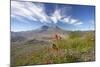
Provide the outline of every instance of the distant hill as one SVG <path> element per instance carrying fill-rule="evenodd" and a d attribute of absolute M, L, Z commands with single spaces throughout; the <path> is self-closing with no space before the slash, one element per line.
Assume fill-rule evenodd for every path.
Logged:
<path fill-rule="evenodd" d="M 11 40 L 14 41 L 23 41 L 27 39 L 29 40 L 32 39 L 43 39 L 41 40 L 45 39 L 48 39 L 53 35 L 56 33 L 63 34 L 64 35 L 69 34 L 73 31 L 70 31 L 64 30 L 59 27 L 55 25 L 50 26 L 46 25 L 41 26 L 40 28 L 33 30 L 26 31 L 16 32 L 11 32 Z M 89 31 L 78 31 L 78 33 L 82 35 L 83 34 Z"/>
<path fill-rule="evenodd" d="M 35 30 L 24 31 L 18 32 L 11 32 L 11 38 L 14 39 L 14 38 L 19 39 L 29 39 L 34 37 L 35 38 L 43 37 L 47 36 L 48 37 L 54 34 L 55 33 L 60 33 L 61 34 L 66 33 L 68 32 L 64 30 L 57 26 L 50 26 L 44 25 L 39 28 Z"/>

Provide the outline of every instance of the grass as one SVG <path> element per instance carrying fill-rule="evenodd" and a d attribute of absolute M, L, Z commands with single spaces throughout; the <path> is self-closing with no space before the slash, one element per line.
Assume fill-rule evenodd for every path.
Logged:
<path fill-rule="evenodd" d="M 84 34 L 80 34 L 80 32 L 72 32 L 68 35 L 65 35 L 65 38 L 62 38 L 64 39 L 53 41 L 53 39 L 49 45 L 45 44 L 43 45 L 39 44 L 35 44 L 35 45 L 31 43 L 29 45 L 28 43 L 23 45 L 22 47 L 17 49 L 17 47 L 12 47 L 12 52 L 13 52 L 11 56 L 12 63 L 11 61 L 11 63 L 13 67 L 16 66 L 30 65 L 43 64 L 61 63 L 65 63 L 78 62 L 90 61 L 94 61 L 95 59 L 94 52 L 95 54 L 94 50 L 95 46 L 95 41 L 94 32 L 88 32 Z M 56 50 L 52 48 L 52 44 L 55 44 L 58 49 L 59 50 Z M 13 49 L 16 48 L 15 50 Z"/>

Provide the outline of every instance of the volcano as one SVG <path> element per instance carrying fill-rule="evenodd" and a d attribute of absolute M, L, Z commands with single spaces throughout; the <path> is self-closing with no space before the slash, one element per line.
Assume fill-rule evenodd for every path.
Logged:
<path fill-rule="evenodd" d="M 42 26 L 38 29 L 36 30 L 40 33 L 49 33 L 47 34 L 52 33 L 56 32 L 55 33 L 57 32 L 60 33 L 60 32 L 64 32 L 66 30 L 64 30 L 59 27 L 55 25 L 56 26 L 50 26 L 44 25 Z"/>
<path fill-rule="evenodd" d="M 10 34 L 15 36 L 12 36 L 13 39 L 16 38 L 16 36 L 18 40 L 18 36 L 20 38 L 21 37 L 22 39 L 22 37 L 26 39 L 29 38 L 27 39 L 34 38 L 38 38 L 45 37 L 49 37 L 56 33 L 63 34 L 67 33 L 67 31 L 62 29 L 59 27 L 55 25 L 52 26 L 44 25 L 34 30 L 25 31 L 17 32 L 13 32 Z M 14 37 L 14 38 L 13 38 L 13 37 Z"/>

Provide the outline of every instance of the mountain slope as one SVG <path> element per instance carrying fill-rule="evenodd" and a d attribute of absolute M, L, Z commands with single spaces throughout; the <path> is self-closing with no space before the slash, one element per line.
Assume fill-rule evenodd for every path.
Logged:
<path fill-rule="evenodd" d="M 22 37 L 28 39 L 33 39 L 33 38 L 37 39 L 35 38 L 39 39 L 43 37 L 50 37 L 56 33 L 63 34 L 68 32 L 66 31 L 61 29 L 60 27 L 56 26 L 50 26 L 44 25 L 39 28 L 35 30 L 26 31 L 18 32 L 12 32 L 11 34 L 12 38 L 17 37 L 21 38 L 19 37 Z M 17 39 L 18 39 L 18 38 L 17 38 Z"/>

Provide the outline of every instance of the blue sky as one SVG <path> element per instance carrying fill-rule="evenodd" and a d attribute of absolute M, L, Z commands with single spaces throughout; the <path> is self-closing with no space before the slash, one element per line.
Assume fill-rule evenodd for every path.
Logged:
<path fill-rule="evenodd" d="M 93 30 L 95 29 L 94 25 L 95 27 L 95 7 L 93 6 L 89 6 L 83 5 L 85 6 L 79 5 L 74 5 L 66 4 L 62 4 L 46 3 L 40 3 L 28 2 L 24 2 L 12 1 L 11 4 L 11 31 L 21 31 L 34 30 L 42 26 L 42 25 L 46 25 L 51 24 L 56 25 L 63 29 L 68 30 Z"/>

